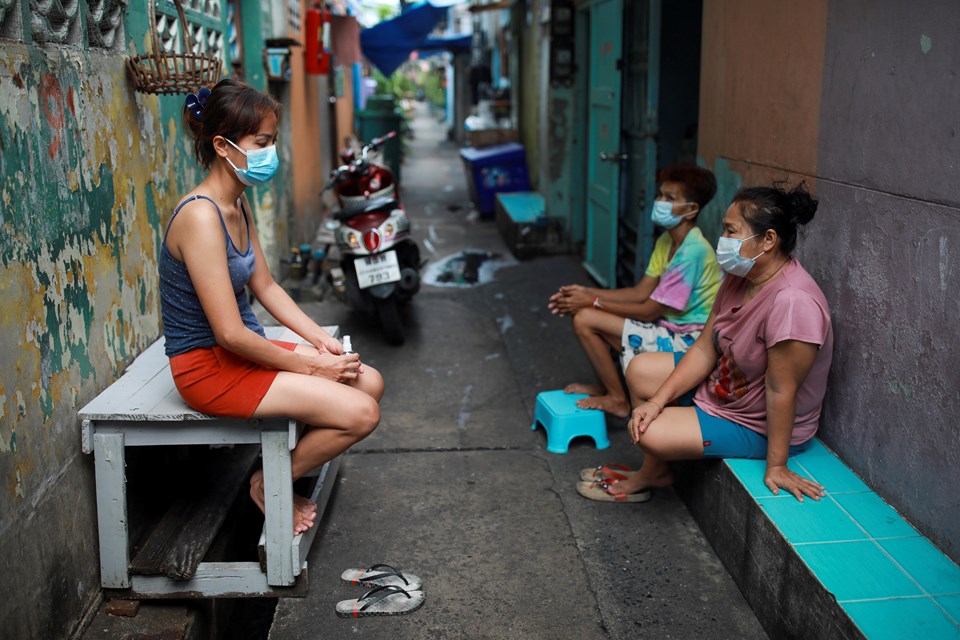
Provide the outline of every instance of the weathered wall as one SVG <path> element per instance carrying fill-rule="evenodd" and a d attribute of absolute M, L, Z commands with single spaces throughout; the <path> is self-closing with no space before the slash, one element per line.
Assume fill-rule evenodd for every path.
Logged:
<path fill-rule="evenodd" d="M 0 191 L 3 232 L 0 236 L 0 349 L 0 417 L 2 421 L 0 517 L 0 556 L 10 559 L 1 582 L 0 613 L 7 638 L 63 638 L 98 594 L 99 582 L 92 461 L 81 454 L 76 410 L 116 378 L 124 366 L 159 334 L 156 266 L 161 214 L 174 196 L 183 153 L 173 133 L 177 125 L 162 116 L 157 99 L 133 96 L 119 55 L 6 44 L 0 47 Z"/>
<path fill-rule="evenodd" d="M 960 343 L 957 339 L 960 316 L 960 184 L 956 178 L 960 148 L 956 106 L 960 101 L 956 62 L 960 57 L 960 5 L 933 0 L 907 1 L 836 0 L 830 3 L 823 84 L 818 159 L 820 210 L 803 244 L 802 257 L 832 303 L 836 334 L 835 363 L 822 431 L 822 438 L 919 529 L 955 559 L 960 559 L 960 433 L 955 424 L 960 411 Z"/>
<path fill-rule="evenodd" d="M 834 363 L 819 435 L 876 490 L 953 558 L 960 556 L 960 500 L 957 489 L 960 435 L 953 422 L 960 413 L 960 343 L 956 338 L 960 315 L 960 272 L 956 257 L 960 240 L 960 193 L 955 170 L 960 152 L 955 111 L 960 95 L 955 61 L 960 58 L 960 45 L 953 36 L 960 28 L 960 5 L 927 0 L 922 2 L 858 0 L 768 3 L 761 0 L 706 0 L 699 147 L 702 164 L 715 170 L 721 188 L 711 214 L 719 217 L 738 185 L 769 184 L 773 179 L 808 180 L 820 201 L 818 214 L 799 242 L 798 256 L 821 285 L 831 305 L 836 337 Z"/>
<path fill-rule="evenodd" d="M 705 0 L 703 6 L 700 109 L 698 155 L 702 164 L 717 173 L 718 195 L 700 217 L 700 224 L 713 235 L 734 192 L 743 184 L 768 184 L 775 179 L 805 180 L 815 189 L 819 111 L 827 4 L 827 0 L 793 0 L 778 2 L 759 0 Z"/>
<path fill-rule="evenodd" d="M 0 634 L 5 638 L 67 638 L 99 598 L 99 568 L 92 457 L 81 455 L 77 410 L 117 378 L 125 366 L 161 333 L 157 287 L 157 257 L 163 229 L 178 198 L 202 178 L 178 121 L 183 96 L 161 98 L 135 93 L 123 65 L 127 53 L 86 47 L 32 44 L 27 16 L 24 41 L 0 40 L 0 340 L 0 556 L 5 559 L 0 585 Z M 268 188 L 250 193 L 261 234 L 270 237 L 274 212 L 286 204 Z M 147 25 L 146 6 L 129 6 L 125 20 L 128 42 L 145 51 Z M 249 2 L 250 14 L 260 12 L 258 3 Z M 18 3 L 25 13 L 33 3 Z M 248 53 L 259 58 L 259 45 Z"/>

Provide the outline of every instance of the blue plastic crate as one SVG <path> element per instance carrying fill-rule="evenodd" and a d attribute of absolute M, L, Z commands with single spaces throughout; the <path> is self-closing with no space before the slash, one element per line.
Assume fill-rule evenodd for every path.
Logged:
<path fill-rule="evenodd" d="M 516 142 L 478 149 L 474 148 L 463 148 L 460 153 L 465 165 L 471 198 L 481 215 L 490 216 L 495 212 L 495 193 L 506 192 L 529 191 L 531 187 L 526 164 L 525 148 Z"/>

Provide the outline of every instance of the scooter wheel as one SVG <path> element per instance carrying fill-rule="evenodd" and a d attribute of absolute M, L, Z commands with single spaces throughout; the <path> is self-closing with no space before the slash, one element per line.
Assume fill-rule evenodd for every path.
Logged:
<path fill-rule="evenodd" d="M 395 346 L 403 344 L 405 338 L 396 299 L 393 295 L 388 298 L 376 300 L 377 313 L 383 332 L 384 337 L 388 344 Z"/>

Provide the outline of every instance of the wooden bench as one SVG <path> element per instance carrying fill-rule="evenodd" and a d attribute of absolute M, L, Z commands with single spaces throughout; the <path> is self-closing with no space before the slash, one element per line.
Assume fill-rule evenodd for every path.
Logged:
<path fill-rule="evenodd" d="M 293 530 L 291 451 L 296 445 L 303 424 L 287 418 L 247 419 L 225 418 L 198 413 L 187 406 L 174 386 L 162 338 L 137 357 L 119 379 L 78 412 L 82 424 L 82 451 L 94 453 L 102 588 L 123 590 L 126 598 L 243 597 L 303 596 L 306 592 L 306 557 L 319 525 L 295 537 Z M 261 562 L 202 562 L 204 554 L 223 521 L 223 514 L 212 508 L 214 502 L 231 503 L 240 491 L 247 492 L 246 478 L 256 463 L 257 447 L 236 447 L 236 456 L 213 456 L 204 472 L 209 476 L 222 474 L 214 492 L 201 500 L 201 505 L 175 502 L 160 525 L 153 530 L 131 563 L 124 448 L 160 445 L 199 445 L 227 447 L 231 445 L 259 445 L 264 471 L 266 517 L 259 547 Z M 316 479 L 310 497 L 318 503 L 318 522 L 331 493 L 340 462 L 338 457 L 311 474 Z M 267 337 L 301 343 L 301 337 L 282 327 L 267 327 Z M 334 336 L 338 327 L 325 328 Z"/>

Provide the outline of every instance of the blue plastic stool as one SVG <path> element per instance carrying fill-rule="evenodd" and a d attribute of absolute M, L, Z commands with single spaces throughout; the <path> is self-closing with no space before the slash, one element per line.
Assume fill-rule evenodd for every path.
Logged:
<path fill-rule="evenodd" d="M 537 397 L 534 420 L 531 430 L 536 430 L 538 422 L 543 426 L 547 434 L 547 450 L 553 453 L 563 454 L 567 453 L 570 441 L 579 436 L 589 436 L 593 439 L 598 450 L 608 448 L 610 443 L 607 437 L 604 412 L 596 409 L 582 409 L 576 406 L 576 401 L 589 396 L 582 394 L 568 394 L 561 390 L 540 392 Z"/>

